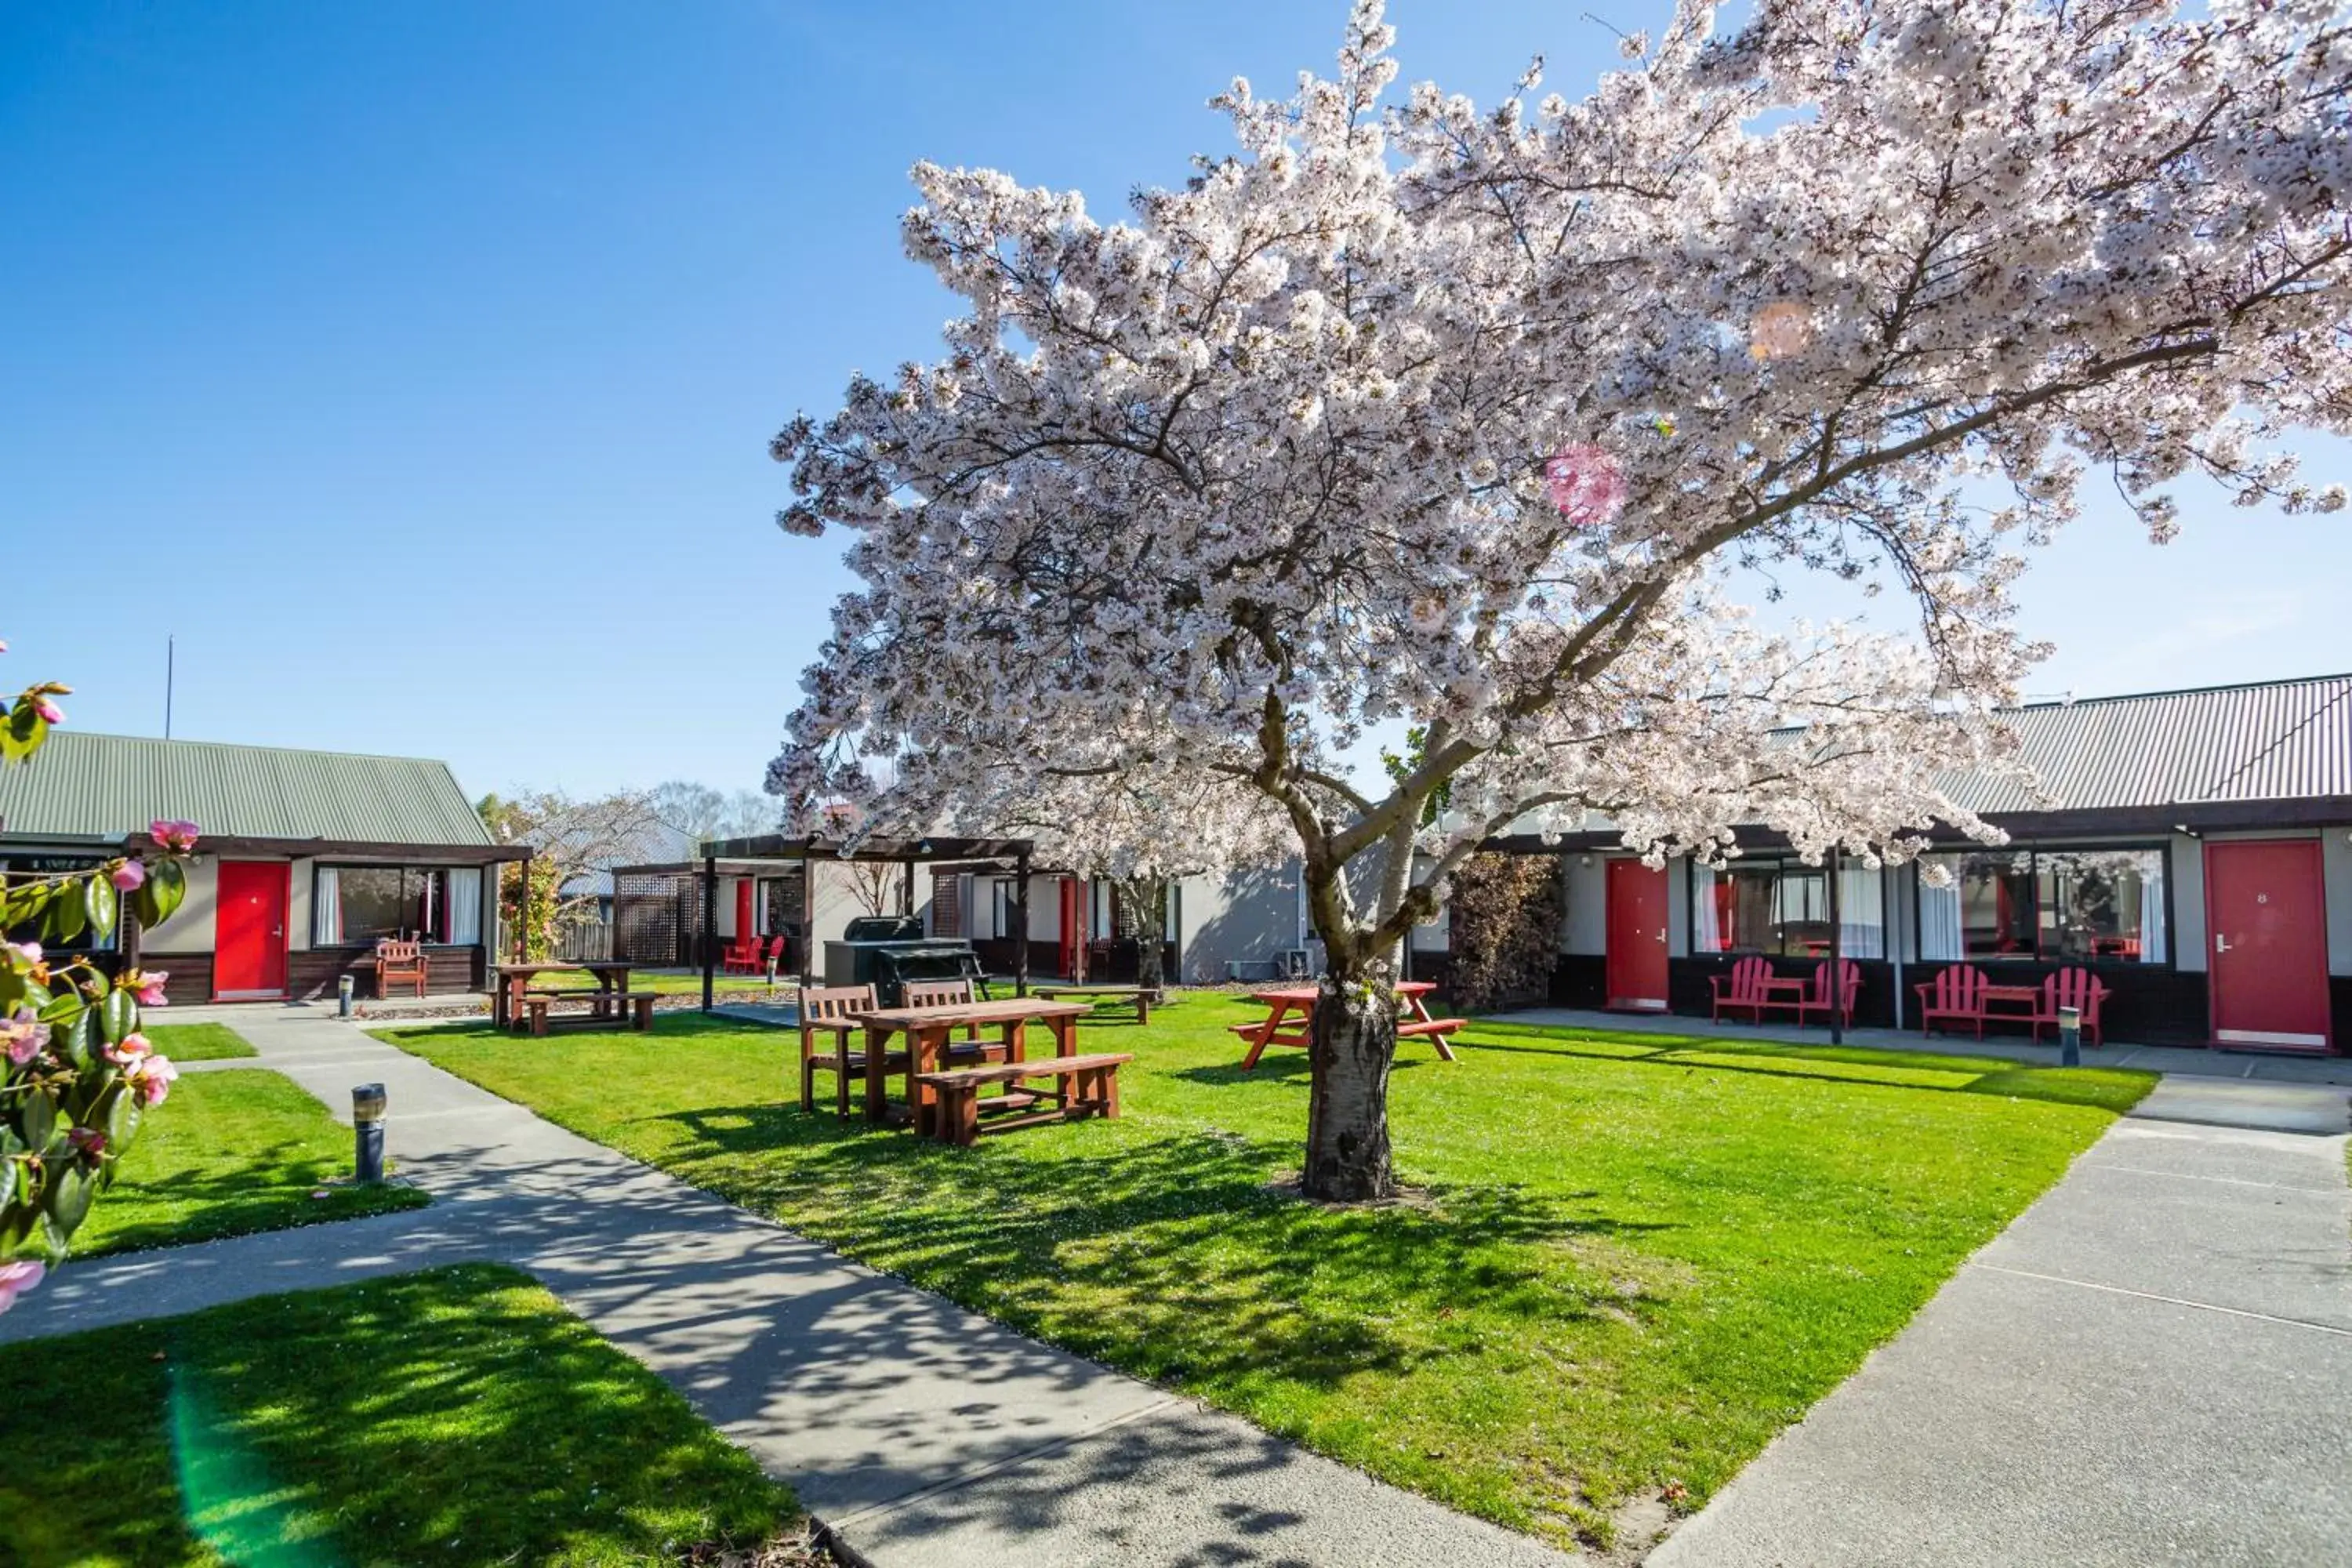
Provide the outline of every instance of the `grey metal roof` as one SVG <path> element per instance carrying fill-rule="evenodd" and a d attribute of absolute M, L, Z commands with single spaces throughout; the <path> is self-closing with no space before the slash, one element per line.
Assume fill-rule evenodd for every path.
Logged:
<path fill-rule="evenodd" d="M 102 734 L 60 729 L 28 763 L 0 767 L 0 824 L 8 837 L 101 837 L 118 840 L 163 817 L 194 821 L 206 836 L 263 838 L 306 838 L 442 846 L 492 844 L 489 834 L 445 762 Z"/>
<path fill-rule="evenodd" d="M 2024 762 L 2038 779 L 2038 790 L 2017 780 L 1963 774 L 1946 783 L 1954 802 L 1979 814 L 2352 796 L 2352 674 L 2282 681 L 2026 705 L 2002 713 L 1994 721 L 2019 736 Z"/>

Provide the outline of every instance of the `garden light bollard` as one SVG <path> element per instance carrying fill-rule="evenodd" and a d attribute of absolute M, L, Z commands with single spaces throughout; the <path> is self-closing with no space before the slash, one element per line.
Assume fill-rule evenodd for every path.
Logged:
<path fill-rule="evenodd" d="M 354 979 L 351 974 L 345 973 L 338 976 L 338 1008 L 340 1016 L 348 1017 L 352 1015 L 354 990 Z"/>
<path fill-rule="evenodd" d="M 2058 1011 L 2058 1026 L 2061 1047 L 2061 1066 L 2076 1067 L 2080 1065 L 2081 1009 L 2072 1006 L 2062 1006 Z"/>
<path fill-rule="evenodd" d="M 355 1086 L 352 1091 L 356 1177 L 361 1183 L 380 1184 L 383 1178 L 384 1116 L 386 1101 L 385 1089 L 380 1082 Z"/>

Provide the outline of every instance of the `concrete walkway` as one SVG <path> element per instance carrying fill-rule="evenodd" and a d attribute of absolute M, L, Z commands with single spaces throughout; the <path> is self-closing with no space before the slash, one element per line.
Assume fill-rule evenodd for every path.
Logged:
<path fill-rule="evenodd" d="M 1769 1568 L 1801 1564 L 2294 1564 L 2352 1562 L 2352 1206 L 2346 1173 L 2347 1094 L 2337 1088 L 2186 1076 L 2168 1078 L 2003 1234 L 1969 1261 L 1902 1333 L 1771 1447 L 1648 1560 L 1658 1568 Z"/>
<path fill-rule="evenodd" d="M 221 1017 L 257 1047 L 257 1065 L 291 1077 L 347 1120 L 352 1085 L 382 1080 L 389 1091 L 388 1143 L 402 1173 L 437 1199 L 425 1210 L 71 1265 L 0 1319 L 0 1343 L 195 1310 L 229 1300 L 467 1260 L 497 1260 L 530 1270 L 609 1340 L 661 1373 L 878 1568 L 1013 1565 L 1399 1564 L 1566 1564 L 1574 1559 L 1304 1452 L 1251 1426 L 1028 1339 L 835 1254 L 539 1118 L 315 1010 L 173 1009 L 174 1021 Z"/>

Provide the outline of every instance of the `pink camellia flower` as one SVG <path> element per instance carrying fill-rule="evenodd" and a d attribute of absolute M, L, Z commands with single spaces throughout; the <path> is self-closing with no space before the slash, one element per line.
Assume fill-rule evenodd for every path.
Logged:
<path fill-rule="evenodd" d="M 37 1285 L 46 1275 L 44 1264 L 30 1259 L 0 1263 L 0 1314 L 11 1309 L 18 1296 Z"/>
<path fill-rule="evenodd" d="M 57 725 L 64 723 L 66 716 L 63 710 L 51 699 L 46 696 L 39 696 L 33 699 L 32 706 L 37 713 L 48 724 Z"/>
<path fill-rule="evenodd" d="M 169 1087 L 180 1075 L 177 1068 L 166 1057 L 147 1055 L 133 1062 L 126 1073 L 126 1079 L 141 1096 L 143 1103 L 150 1107 L 163 1103 L 168 1096 Z"/>
<path fill-rule="evenodd" d="M 120 891 L 131 891 L 140 888 L 147 879 L 143 862 L 132 858 L 125 860 L 110 873 L 110 879 Z"/>
<path fill-rule="evenodd" d="M 178 819 L 159 819 L 151 824 L 151 837 L 157 845 L 166 849 L 184 852 L 193 848 L 198 837 L 198 827 L 193 823 Z"/>
<path fill-rule="evenodd" d="M 167 1005 L 165 984 L 168 979 L 168 972 L 138 972 L 133 978 L 133 989 L 138 1003 L 142 1006 L 152 1007 Z"/>
<path fill-rule="evenodd" d="M 50 1037 L 50 1027 L 40 1021 L 35 1010 L 29 1006 L 20 1006 L 12 1016 L 0 1020 L 0 1045 L 10 1065 L 20 1067 L 31 1061 L 46 1046 Z"/>
<path fill-rule="evenodd" d="M 1580 527 L 1601 527 L 1613 519 L 1627 499 L 1628 487 L 1621 463 L 1601 447 L 1589 442 L 1567 446 L 1547 462 L 1544 470 L 1549 500 L 1570 522 Z"/>
<path fill-rule="evenodd" d="M 44 950 L 37 942 L 26 942 L 17 943 L 0 942 L 0 954 L 5 954 L 12 964 L 27 968 L 38 967 L 44 961 Z"/>
<path fill-rule="evenodd" d="M 119 1042 L 104 1048 L 103 1054 L 108 1060 L 127 1067 L 152 1054 L 152 1043 L 141 1033 L 134 1031 L 128 1034 Z"/>

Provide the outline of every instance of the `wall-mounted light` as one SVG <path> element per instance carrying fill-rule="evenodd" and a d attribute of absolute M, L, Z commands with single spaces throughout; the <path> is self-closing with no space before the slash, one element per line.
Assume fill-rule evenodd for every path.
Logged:
<path fill-rule="evenodd" d="M 2200 835 L 2185 824 L 2175 824 L 2172 830 L 2177 834 L 2199 840 Z"/>

